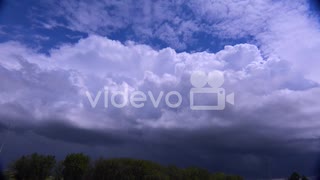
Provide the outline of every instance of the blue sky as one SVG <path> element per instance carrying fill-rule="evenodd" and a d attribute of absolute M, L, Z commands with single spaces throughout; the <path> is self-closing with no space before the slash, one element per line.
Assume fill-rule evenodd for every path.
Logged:
<path fill-rule="evenodd" d="M 320 81 L 319 67 L 320 45 L 319 3 L 315 1 L 232 0 L 150 1 L 117 0 L 93 1 L 78 0 L 60 1 L 47 0 L 41 1 L 4 1 L 0 14 L 0 123 L 1 137 L 8 137 L 1 155 L 5 163 L 23 154 L 34 152 L 51 153 L 61 158 L 67 153 L 81 151 L 93 156 L 146 158 L 165 164 L 175 164 L 181 166 L 200 166 L 210 170 L 243 175 L 250 178 L 265 177 L 283 177 L 295 170 L 310 176 L 315 174 L 314 168 L 319 156 L 319 149 Z M 207 73 L 218 71 L 224 75 L 225 81 L 223 86 L 227 94 L 234 92 L 236 99 L 234 106 L 229 105 L 222 111 L 192 111 L 189 106 L 190 77 L 195 70 Z M 86 92 L 90 92 L 94 95 L 107 87 L 111 92 L 124 91 L 150 91 L 154 93 L 176 91 L 180 93 L 183 100 L 179 108 L 169 108 L 164 101 L 160 101 L 159 107 L 154 108 L 149 101 L 143 108 L 126 107 L 122 108 L 105 108 L 104 101 L 98 101 L 96 109 L 91 107 Z M 202 99 L 203 103 L 210 103 L 210 99 Z M 264 170 L 269 167 L 269 174 Z"/>
<path fill-rule="evenodd" d="M 176 35 L 173 40 L 169 37 L 167 38 L 155 33 L 152 35 L 144 32 L 136 27 L 133 21 L 119 26 L 111 24 L 105 27 L 96 27 L 95 30 L 85 29 L 80 29 L 83 27 L 71 27 L 70 23 L 63 15 L 59 16 L 54 16 L 55 9 L 64 6 L 55 1 L 47 2 L 41 2 L 30 0 L 22 2 L 10 1 L 5 2 L 1 17 L 2 31 L 9 34 L 2 37 L 2 41 L 17 40 L 27 43 L 35 48 L 39 48 L 40 52 L 48 53 L 51 48 L 56 48 L 63 43 L 75 43 L 80 39 L 93 33 L 123 42 L 130 40 L 140 43 L 144 43 L 158 49 L 168 47 L 172 47 L 179 52 L 185 51 L 189 52 L 196 51 L 205 51 L 216 52 L 223 49 L 224 45 L 233 45 L 238 43 L 251 42 L 254 40 L 251 35 L 245 35 L 240 37 L 222 36 L 216 35 L 201 29 L 193 32 L 186 32 L 182 28 L 182 32 Z M 172 6 L 171 9 L 178 7 L 177 15 L 181 16 L 181 20 L 193 21 L 197 15 L 190 8 L 188 4 L 183 4 L 180 6 Z M 152 27 L 142 27 L 146 30 L 156 31 L 156 26 L 167 28 L 180 29 L 179 24 L 169 19 L 164 19 L 154 24 L 151 22 L 146 25 Z M 140 7 L 132 7 L 131 13 L 143 16 L 145 15 L 138 13 Z M 116 7 L 106 5 L 106 11 L 116 11 Z M 114 13 L 115 17 L 121 16 L 124 12 L 119 11 Z M 200 20 L 200 24 L 206 24 L 205 20 Z M 28 34 L 28 36 L 21 36 L 21 34 Z M 127 6 L 131 6 L 129 2 Z M 135 4 L 133 1 L 131 4 Z M 185 33 L 189 33 L 187 36 Z"/>

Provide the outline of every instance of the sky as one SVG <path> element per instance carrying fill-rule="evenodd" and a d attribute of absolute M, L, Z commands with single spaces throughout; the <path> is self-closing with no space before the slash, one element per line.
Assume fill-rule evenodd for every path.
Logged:
<path fill-rule="evenodd" d="M 273 178 L 287 176 L 294 171 L 310 176 L 314 175 L 316 165 L 320 158 L 320 101 L 320 73 L 318 69 L 320 65 L 320 5 L 319 1 L 265 0 L 166 0 L 162 1 L 110 0 L 59 0 L 27 1 L 7 0 L 0 7 L 0 140 L 4 145 L 0 155 L 5 165 L 21 155 L 34 152 L 53 154 L 60 159 L 70 152 L 84 152 L 95 158 L 102 156 L 109 158 L 116 157 L 128 157 L 152 160 L 164 164 L 174 164 L 181 167 L 198 166 L 214 172 L 222 172 L 241 175 L 248 178 Z M 212 71 L 223 73 L 224 80 L 223 87 L 226 94 L 235 93 L 234 105 L 227 103 L 223 110 L 190 110 L 190 89 L 194 88 L 190 82 L 192 72 L 202 72 L 209 76 Z M 106 106 L 103 98 L 98 99 L 96 106 L 92 107 L 88 93 L 94 98 L 101 91 L 104 96 L 107 88 L 109 93 L 143 91 L 146 95 L 150 91 L 155 97 L 164 92 L 158 106 L 154 108 L 149 95 L 143 107 L 137 108 L 129 105 L 122 108 Z M 179 107 L 168 107 L 164 97 L 171 92 L 179 92 L 182 101 Z M 204 104 L 213 102 L 209 97 L 198 100 Z M 177 102 L 177 97 L 172 96 L 171 102 Z"/>

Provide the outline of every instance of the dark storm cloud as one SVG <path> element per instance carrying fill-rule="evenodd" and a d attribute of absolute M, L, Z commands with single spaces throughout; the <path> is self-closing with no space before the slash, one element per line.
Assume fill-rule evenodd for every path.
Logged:
<path fill-rule="evenodd" d="M 88 130 L 72 127 L 62 123 L 58 125 L 49 124 L 44 126 L 32 127 L 23 131 L 17 129 L 16 135 L 10 135 L 7 141 L 11 142 L 13 137 L 17 142 L 25 136 L 28 137 L 28 141 L 33 142 L 34 148 L 45 152 L 51 152 L 50 147 L 54 144 L 58 150 L 53 153 L 60 157 L 63 152 L 71 148 L 65 145 L 69 143 L 75 144 L 72 151 L 79 152 L 87 152 L 94 157 L 98 157 L 102 155 L 109 157 L 131 157 L 149 159 L 165 164 L 175 164 L 183 167 L 190 166 L 199 166 L 215 172 L 220 171 L 231 173 L 237 173 L 249 177 L 275 177 L 290 173 L 294 169 L 298 169 L 302 172 L 311 175 L 316 161 L 317 153 L 313 152 L 304 152 L 303 147 L 310 145 L 310 140 L 304 140 L 300 142 L 292 142 L 282 139 L 287 132 L 277 132 L 273 128 L 267 131 L 274 132 L 272 136 L 263 135 L 259 130 L 253 131 L 247 126 L 228 128 L 211 128 L 195 130 L 175 129 L 168 130 L 164 129 L 156 129 L 130 130 L 119 133 L 111 133 L 97 132 L 97 130 Z M 40 136 L 47 138 L 47 140 L 41 140 Z M 97 150 L 100 146 L 105 151 Z M 22 142 L 18 147 L 26 143 Z M 43 146 L 45 143 L 49 147 Z M 268 169 L 273 174 L 268 173 Z"/>
<path fill-rule="evenodd" d="M 132 139 L 125 133 L 121 131 L 109 130 L 106 129 L 102 130 L 92 130 L 80 128 L 75 127 L 70 124 L 67 124 L 63 122 L 57 122 L 47 123 L 42 125 L 38 125 L 30 130 L 39 135 L 52 139 L 56 139 L 61 141 L 70 142 L 88 145 L 98 145 L 111 146 L 120 145 Z"/>

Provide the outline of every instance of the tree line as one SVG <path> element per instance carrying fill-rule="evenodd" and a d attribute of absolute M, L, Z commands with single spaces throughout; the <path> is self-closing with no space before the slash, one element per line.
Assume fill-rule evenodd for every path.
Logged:
<path fill-rule="evenodd" d="M 242 177 L 235 175 L 228 175 L 221 173 L 211 173 L 204 169 L 195 167 L 183 168 L 179 168 L 175 166 L 163 166 L 151 161 L 126 158 L 118 158 L 110 159 L 100 158 L 93 161 L 86 155 L 82 153 L 75 153 L 67 155 L 63 161 L 56 161 L 55 157 L 50 155 L 43 155 L 35 153 L 29 155 L 23 156 L 13 162 L 5 173 L 5 179 L 12 180 L 242 180 Z"/>
<path fill-rule="evenodd" d="M 242 176 L 232 175 L 227 175 L 223 173 L 211 173 L 207 170 L 195 167 L 183 168 L 179 168 L 175 166 L 164 166 L 151 161 L 126 158 L 116 158 L 110 159 L 100 158 L 93 161 L 86 155 L 82 153 L 75 153 L 67 155 L 63 161 L 56 161 L 55 157 L 50 155 L 43 155 L 34 153 L 29 155 L 23 156 L 13 162 L 9 165 L 9 169 L 5 171 L 5 175 L 0 180 L 4 179 L 7 180 L 242 180 Z M 308 180 L 307 176 L 302 176 L 295 172 L 286 179 L 291 180 Z"/>

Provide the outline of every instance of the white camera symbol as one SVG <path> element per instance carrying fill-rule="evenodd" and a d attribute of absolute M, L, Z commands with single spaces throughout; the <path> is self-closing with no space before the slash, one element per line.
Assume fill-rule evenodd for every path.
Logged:
<path fill-rule="evenodd" d="M 213 71 L 208 74 L 208 77 L 205 72 L 198 71 L 197 72 L 193 72 L 191 75 L 190 81 L 194 88 L 191 88 L 190 93 L 190 108 L 193 110 L 224 110 L 227 102 L 233 105 L 234 105 L 234 93 L 232 93 L 226 96 L 224 88 L 221 88 L 224 82 L 224 77 L 222 72 L 220 71 Z M 217 100 L 217 104 L 215 105 L 195 105 L 195 101 L 194 96 L 197 94 L 216 94 Z M 211 87 L 203 87 L 207 84 Z"/>

